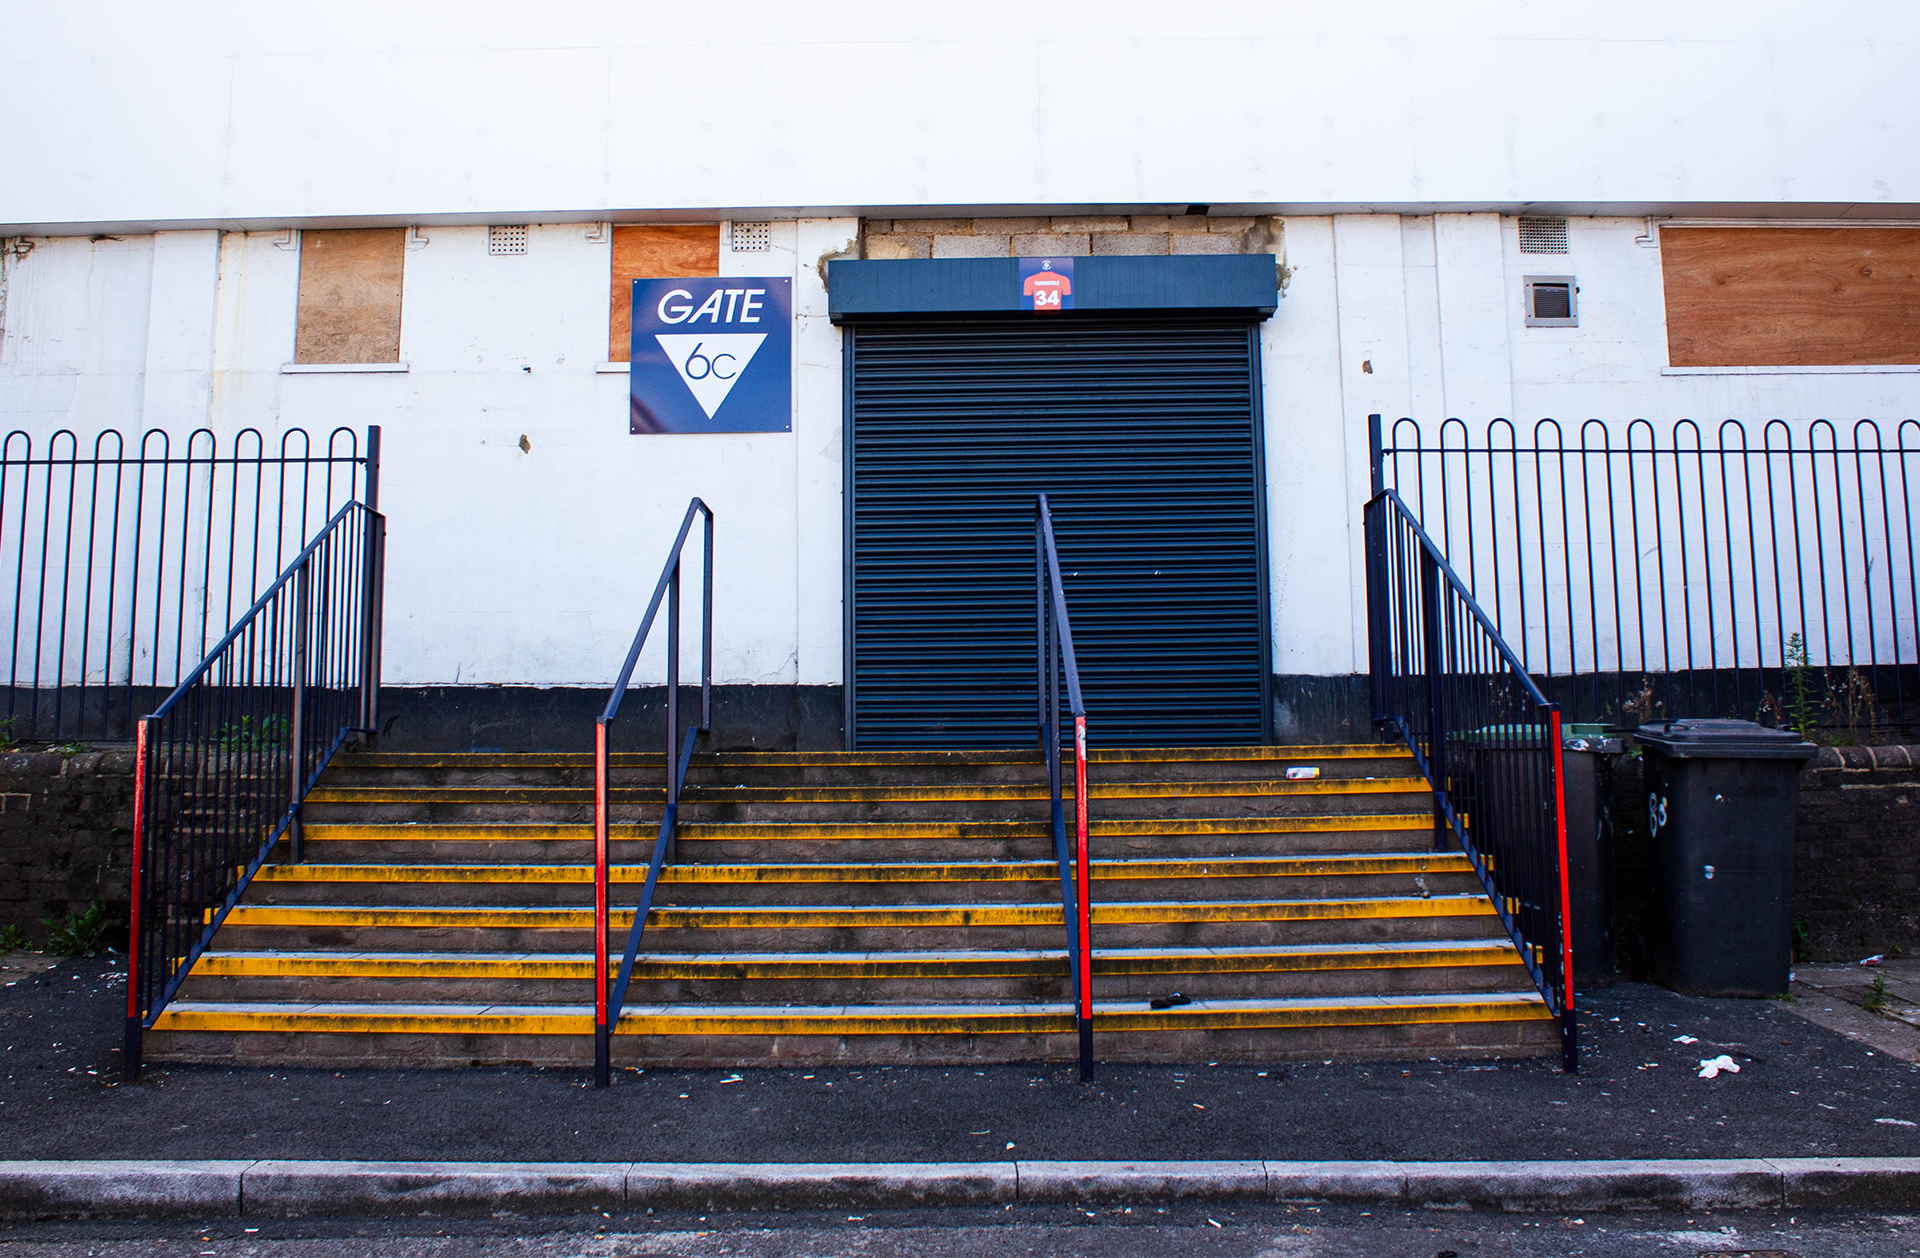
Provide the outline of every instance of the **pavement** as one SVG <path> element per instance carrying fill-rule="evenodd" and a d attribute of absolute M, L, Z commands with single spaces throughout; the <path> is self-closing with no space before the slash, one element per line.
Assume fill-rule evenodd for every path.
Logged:
<path fill-rule="evenodd" d="M 1583 1209 L 1625 1204 L 1675 1208 L 1796 1209 L 1795 1175 L 1818 1174 L 1866 1193 L 1822 1198 L 1832 1207 L 1920 1210 L 1920 1066 L 1800 1016 L 1812 1002 L 1704 1000 L 1630 982 L 1582 995 L 1583 1070 L 1568 1076 L 1553 1059 L 1103 1066 L 1088 1086 L 1062 1065 L 623 1071 L 609 1091 L 591 1089 L 587 1071 L 494 1068 L 330 1071 L 151 1065 L 138 1084 L 121 1083 L 117 1064 L 125 979 L 113 957 L 3 970 L 0 989 L 0 1159 L 13 1161 L 13 1193 L 49 1174 L 71 1185 L 88 1174 L 76 1161 L 213 1162 L 191 1192 L 179 1180 L 153 1191 L 218 1215 L 241 1210 L 341 1213 L 372 1183 L 395 1210 L 422 1191 L 436 1213 L 465 1192 L 505 1209 L 591 1209 L 577 1190 L 614 1209 L 673 1208 L 698 1200 L 801 1210 L 831 1199 L 897 1206 L 978 1199 L 1026 1208 L 1051 1201 L 1197 1194 L 1210 1201 L 1340 1197 L 1313 1177 L 1360 1184 L 1352 1199 L 1385 1206 Z M 323 1185 L 308 1205 L 272 1206 L 274 1190 L 296 1182 Z M 96 1184 L 144 1183 L 161 1168 L 123 1166 L 94 1174 Z M 1724 1055 L 1740 1068 L 1701 1078 L 1700 1062 Z M 59 1214 L 64 1207 L 26 1203 L 26 1215 Z M 317 1161 L 429 1165 L 322 1167 Z M 1122 1191 L 1099 1186 L 1112 1175 L 1132 1176 Z"/>
<path fill-rule="evenodd" d="M 1793 1012 L 1859 1043 L 1910 1062 L 1920 1062 L 1920 960 L 1877 956 L 1848 963 L 1803 963 L 1796 965 L 1790 990 Z"/>

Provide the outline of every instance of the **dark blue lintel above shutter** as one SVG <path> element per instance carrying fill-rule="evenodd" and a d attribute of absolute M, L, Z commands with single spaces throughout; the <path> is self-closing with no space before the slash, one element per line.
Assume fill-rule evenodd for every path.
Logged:
<path fill-rule="evenodd" d="M 1038 319 L 1068 318 L 1087 312 L 1238 313 L 1265 320 L 1278 305 L 1277 258 L 1270 254 L 1210 256 L 1082 257 L 1074 258 L 1075 310 L 1061 314 L 1035 314 Z M 1012 258 L 877 261 L 834 261 L 829 263 L 829 312 L 834 322 L 916 315 L 1016 312 L 1021 311 L 1019 260 Z"/>

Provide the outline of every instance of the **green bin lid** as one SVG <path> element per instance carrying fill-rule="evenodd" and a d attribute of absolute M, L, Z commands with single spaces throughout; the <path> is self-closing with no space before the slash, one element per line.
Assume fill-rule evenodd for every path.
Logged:
<path fill-rule="evenodd" d="M 1545 741 L 1545 727 L 1536 723 L 1492 724 L 1471 730 L 1457 732 L 1449 736 L 1451 740 L 1471 745 L 1520 748 L 1539 745 Z M 1599 723 L 1564 723 L 1561 728 L 1563 746 L 1577 740 L 1606 740 L 1606 727 Z"/>

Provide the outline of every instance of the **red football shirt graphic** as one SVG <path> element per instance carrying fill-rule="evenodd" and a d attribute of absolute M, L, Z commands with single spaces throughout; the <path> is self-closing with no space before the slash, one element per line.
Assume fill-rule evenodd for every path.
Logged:
<path fill-rule="evenodd" d="M 1054 272 L 1040 272 L 1026 278 L 1023 289 L 1023 296 L 1033 299 L 1033 308 L 1037 311 L 1059 311 L 1062 307 L 1062 297 L 1071 294 L 1072 286 L 1070 277 Z"/>

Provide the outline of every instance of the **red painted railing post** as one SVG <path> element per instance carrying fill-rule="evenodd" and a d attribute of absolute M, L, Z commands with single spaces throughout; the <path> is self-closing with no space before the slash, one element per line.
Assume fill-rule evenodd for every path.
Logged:
<path fill-rule="evenodd" d="M 136 721 L 135 764 L 132 810 L 129 934 L 127 952 L 127 1006 L 123 1058 L 123 1077 L 129 1081 L 137 1080 L 141 1068 L 142 1024 L 143 1011 L 140 1006 L 142 909 L 144 896 L 143 876 L 146 804 L 150 758 L 150 717 Z"/>
<path fill-rule="evenodd" d="M 1571 914 L 1568 862 L 1561 713 L 1556 709 L 1549 713 L 1549 734 L 1552 760 L 1553 792 L 1559 873 L 1561 949 L 1561 1026 L 1563 1049 L 1563 1066 L 1568 1071 L 1577 1070 L 1579 1061 L 1573 971 L 1572 942 L 1573 926 Z"/>
<path fill-rule="evenodd" d="M 596 723 L 594 758 L 595 781 L 594 790 L 595 895 L 593 956 L 595 1001 L 595 1081 L 597 1086 L 607 1086 L 610 1081 L 610 1049 L 608 955 L 609 902 L 609 846 L 607 722 L 603 719 Z"/>
<path fill-rule="evenodd" d="M 1093 1065 L 1091 977 L 1089 816 L 1087 792 L 1087 725 L 1085 717 L 1075 717 L 1075 778 L 1078 952 L 1080 957 L 1077 1027 L 1080 1051 L 1080 1072 L 1083 1081 L 1091 1077 Z"/>

